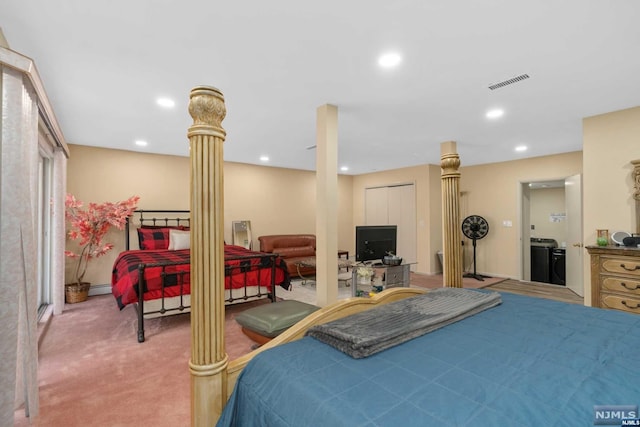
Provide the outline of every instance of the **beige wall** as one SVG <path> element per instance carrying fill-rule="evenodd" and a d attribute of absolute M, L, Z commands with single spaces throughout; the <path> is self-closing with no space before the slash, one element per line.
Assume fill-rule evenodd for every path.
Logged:
<path fill-rule="evenodd" d="M 596 229 L 607 229 L 611 232 L 617 231 L 640 232 L 636 227 L 636 215 L 640 215 L 635 209 L 635 203 L 632 197 L 634 186 L 632 174 L 633 168 L 630 161 L 640 159 L 640 107 L 628 109 L 583 119 L 583 148 L 584 164 L 583 197 L 584 225 L 583 233 L 585 245 L 595 245 Z M 585 252 L 585 296 L 590 303 L 590 292 L 588 256 Z"/>
<path fill-rule="evenodd" d="M 489 223 L 489 232 L 485 238 L 477 242 L 477 272 L 500 277 L 521 278 L 522 252 L 521 233 L 521 183 L 562 179 L 582 172 L 582 152 L 573 152 L 564 154 L 474 166 L 461 167 L 461 190 L 462 194 L 461 211 L 461 219 L 473 214 L 483 216 Z M 472 256 L 472 246 L 468 239 L 465 243 L 465 268 L 470 267 Z M 504 220 L 511 221 L 512 227 L 502 226 Z"/>
<path fill-rule="evenodd" d="M 462 168 L 462 216 L 473 213 L 485 216 L 491 225 L 491 233 L 478 245 L 478 272 L 518 278 L 519 270 L 516 254 L 519 250 L 517 182 L 529 180 L 554 179 L 569 175 L 580 169 L 580 154 L 574 154 Z M 68 171 L 68 191 L 83 201 L 122 200 L 134 194 L 141 195 L 140 209 L 188 209 L 189 165 L 188 158 L 72 145 Z M 257 237 L 264 234 L 315 233 L 315 172 L 225 162 L 225 239 L 231 242 L 231 221 L 249 219 L 253 226 L 254 248 L 258 248 Z M 405 183 L 416 184 L 417 261 L 416 272 L 434 274 L 442 271 L 436 255 L 442 248 L 442 227 L 440 165 L 419 166 L 356 176 L 340 176 L 338 183 L 339 236 L 337 245 L 354 253 L 354 226 L 364 223 L 364 188 Z M 88 274 L 88 280 L 94 283 L 110 283 L 109 275 L 116 256 L 124 247 L 122 233 L 114 230 L 107 236 L 116 249 L 94 262 Z M 495 257 L 483 252 L 486 241 L 496 247 L 508 247 L 511 255 Z M 511 218 L 514 226 L 503 233 L 496 225 L 495 218 Z M 469 266 L 472 252 L 467 251 L 466 258 Z M 500 176 L 499 183 L 494 182 L 494 176 Z M 495 209 L 496 215 L 487 214 Z M 505 186 L 513 190 L 505 192 Z"/>
<path fill-rule="evenodd" d="M 135 194 L 141 196 L 139 209 L 189 209 L 189 161 L 187 157 L 160 155 L 75 145 L 71 145 L 67 173 L 67 191 L 86 203 L 123 200 Z M 231 220 L 250 220 L 252 225 L 254 249 L 259 249 L 258 236 L 268 234 L 315 233 L 315 172 L 225 162 L 225 239 L 231 243 Z M 339 195 L 338 206 L 338 246 L 353 252 L 352 196 L 352 176 L 340 176 L 338 182 Z M 111 268 L 118 253 L 124 249 L 124 233 L 114 229 L 107 235 L 107 242 L 115 243 L 114 249 L 104 256 L 93 261 L 87 274 L 87 280 L 95 284 L 110 283 Z"/>
<path fill-rule="evenodd" d="M 461 219 L 473 214 L 482 215 L 490 224 L 490 233 L 477 244 L 477 272 L 502 277 L 521 278 L 521 200 L 520 183 L 524 182 L 561 179 L 582 172 L 582 160 L 581 151 L 564 154 L 466 167 L 462 158 L 461 175 Z M 353 177 L 353 201 L 354 225 L 364 224 L 364 188 L 412 182 L 416 184 L 417 228 L 417 272 L 432 274 L 440 272 L 441 268 L 437 259 L 437 252 L 442 249 L 441 183 L 439 165 L 425 165 L 414 167 L 361 175 Z M 472 270 L 472 242 L 465 238 L 465 267 L 467 271 Z M 510 220 L 513 227 L 502 227 L 502 220 Z"/>
<path fill-rule="evenodd" d="M 564 218 L 557 214 L 565 214 L 566 209 L 565 192 L 564 187 L 560 188 L 543 188 L 530 190 L 530 223 L 535 226 L 535 230 L 531 230 L 531 237 L 544 238 L 551 238 L 556 240 L 560 247 L 564 241 L 566 245 L 567 235 L 567 224 Z M 551 221 L 552 217 L 561 219 L 557 221 Z"/>
<path fill-rule="evenodd" d="M 442 249 L 440 165 L 424 165 L 413 167 L 360 175 L 353 177 L 353 225 L 364 225 L 365 205 L 365 188 L 411 183 L 415 184 L 416 196 L 417 249 L 416 247 L 417 260 L 416 272 L 434 274 L 441 270 L 436 257 L 437 251 Z"/>

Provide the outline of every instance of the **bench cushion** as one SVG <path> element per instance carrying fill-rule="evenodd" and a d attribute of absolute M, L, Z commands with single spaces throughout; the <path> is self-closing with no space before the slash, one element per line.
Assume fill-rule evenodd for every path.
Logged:
<path fill-rule="evenodd" d="M 245 328 L 255 332 L 266 337 L 272 338 L 278 335 L 308 315 L 319 309 L 317 306 L 293 300 L 284 300 L 251 308 L 240 313 L 234 319 Z"/>

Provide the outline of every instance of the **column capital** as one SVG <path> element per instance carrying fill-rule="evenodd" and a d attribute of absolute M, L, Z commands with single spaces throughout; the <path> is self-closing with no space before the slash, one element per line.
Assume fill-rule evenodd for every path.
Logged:
<path fill-rule="evenodd" d="M 458 171 L 460 164 L 460 159 L 458 153 L 450 153 L 441 155 L 441 177 L 460 177 L 460 172 Z"/>
<path fill-rule="evenodd" d="M 189 128 L 188 133 L 189 138 L 194 135 L 210 135 L 225 138 L 226 133 L 222 126 L 222 122 L 226 115 L 226 109 L 224 97 L 221 91 L 214 87 L 210 86 L 199 86 L 192 89 L 190 94 L 189 113 L 193 119 L 193 125 Z"/>

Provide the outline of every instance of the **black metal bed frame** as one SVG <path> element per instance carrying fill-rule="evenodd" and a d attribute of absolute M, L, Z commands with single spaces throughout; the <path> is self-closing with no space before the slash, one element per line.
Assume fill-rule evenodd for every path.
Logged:
<path fill-rule="evenodd" d="M 149 315 L 176 312 L 181 313 L 190 308 L 186 303 L 184 289 L 187 282 L 183 277 L 190 271 L 166 272 L 168 267 L 184 265 L 184 262 L 168 262 L 164 263 L 139 263 L 138 268 L 138 302 L 135 307 L 138 320 L 138 343 L 144 342 L 144 316 Z M 239 297 L 234 297 L 234 293 L 231 289 L 229 298 L 225 299 L 225 303 L 232 304 L 268 297 L 272 302 L 276 302 L 276 262 L 277 254 L 262 253 L 254 255 L 231 257 L 225 259 L 225 277 L 241 274 L 244 282 L 244 293 Z M 256 258 L 265 258 L 269 258 L 269 267 L 271 271 L 271 277 L 270 281 L 272 292 L 268 292 L 268 285 L 257 284 L 257 293 L 249 294 L 247 290 L 247 274 L 257 268 L 263 268 L 264 265 L 254 265 L 250 263 L 239 263 L 239 265 L 228 265 L 226 261 L 249 261 Z M 134 215 L 139 214 L 140 226 L 190 226 L 190 218 L 174 217 L 155 218 L 157 217 L 145 218 L 143 214 L 161 214 L 182 215 L 189 214 L 189 210 L 135 210 Z M 145 275 L 145 268 L 151 268 L 161 267 L 161 295 L 159 299 L 161 305 L 160 309 L 144 312 L 144 294 L 147 290 Z M 179 297 L 179 305 L 175 307 L 166 307 L 165 302 L 165 294 L 166 288 L 180 286 L 179 295 L 170 298 Z M 130 250 L 130 232 L 131 220 L 127 218 L 125 229 L 126 250 Z"/>

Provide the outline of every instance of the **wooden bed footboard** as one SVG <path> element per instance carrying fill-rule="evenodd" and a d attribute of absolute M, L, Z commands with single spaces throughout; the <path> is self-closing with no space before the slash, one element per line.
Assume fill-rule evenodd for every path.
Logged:
<path fill-rule="evenodd" d="M 325 323 L 367 310 L 371 308 L 425 293 L 426 289 L 407 288 L 401 287 L 388 289 L 370 298 L 354 297 L 338 301 L 323 308 L 311 314 L 272 340 L 249 353 L 229 362 L 227 369 L 226 395 L 225 400 L 229 398 L 235 386 L 238 377 L 242 370 L 254 356 L 264 351 L 282 344 L 298 340 L 304 337 L 307 330 L 313 326 Z"/>

